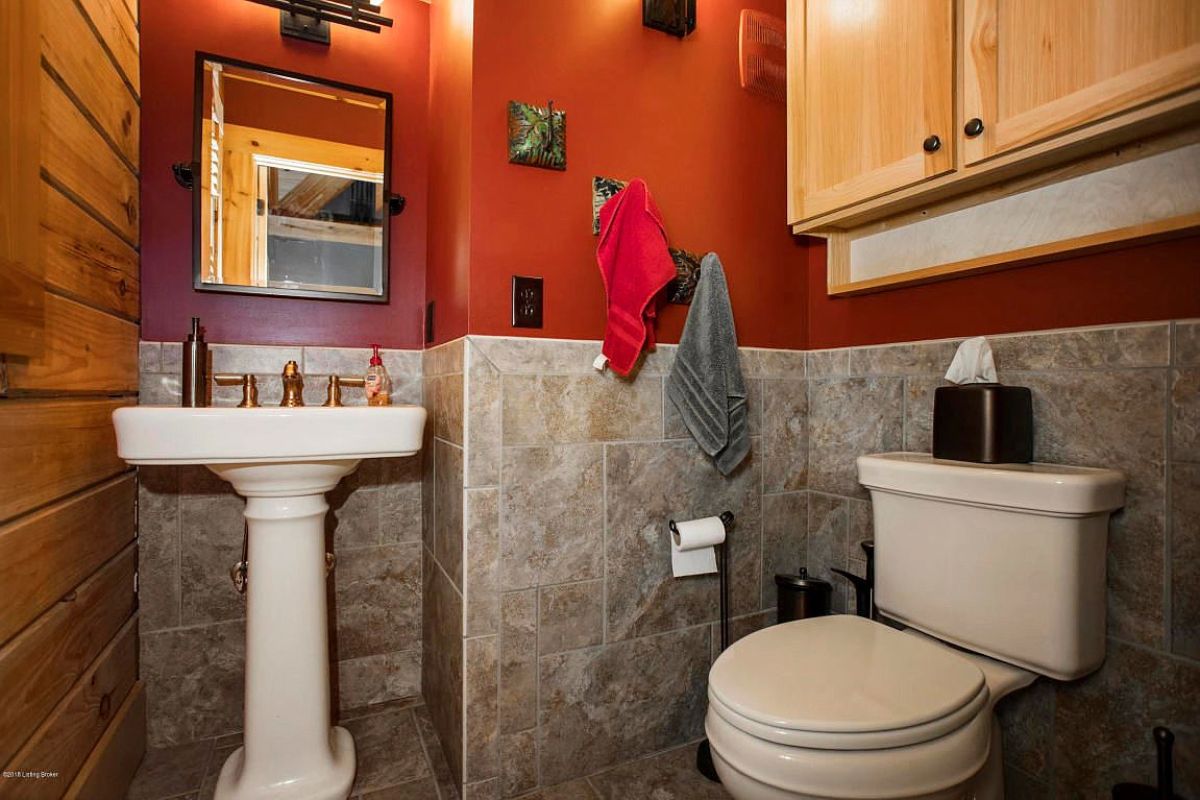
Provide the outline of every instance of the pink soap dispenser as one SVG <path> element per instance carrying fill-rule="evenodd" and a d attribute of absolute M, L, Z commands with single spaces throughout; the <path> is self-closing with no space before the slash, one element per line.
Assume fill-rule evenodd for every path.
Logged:
<path fill-rule="evenodd" d="M 390 377 L 380 355 L 378 344 L 372 344 L 373 352 L 368 369 L 364 376 L 364 384 L 367 401 L 369 406 L 386 406 L 391 404 L 390 396 L 392 387 Z"/>

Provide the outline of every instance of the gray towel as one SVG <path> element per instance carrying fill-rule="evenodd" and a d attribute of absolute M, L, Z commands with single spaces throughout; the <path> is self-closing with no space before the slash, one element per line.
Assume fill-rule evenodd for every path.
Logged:
<path fill-rule="evenodd" d="M 714 252 L 703 258 L 698 282 L 667 384 L 668 396 L 680 414 L 687 429 L 704 452 L 714 459 L 717 467 L 723 475 L 729 475 L 742 461 L 750 450 L 746 391 L 739 363 L 736 334 L 726 281 L 720 260 Z"/>

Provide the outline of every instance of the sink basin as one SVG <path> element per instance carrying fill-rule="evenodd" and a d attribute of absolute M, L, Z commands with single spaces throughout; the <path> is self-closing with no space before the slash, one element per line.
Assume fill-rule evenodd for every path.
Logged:
<path fill-rule="evenodd" d="M 119 456 L 131 464 L 212 464 L 246 462 L 268 463 L 304 460 L 329 460 L 408 456 L 420 451 L 426 411 L 421 406 L 258 408 L 195 408 L 140 406 L 118 409 L 114 414 Z"/>
<path fill-rule="evenodd" d="M 324 495 L 365 458 L 412 456 L 420 450 L 426 413 L 420 406 L 260 408 L 195 408 L 140 406 L 114 411 L 119 456 L 133 465 L 205 465 L 246 498 L 247 572 L 247 627 L 243 746 L 230 755 L 219 775 L 214 797 L 218 800 L 342 800 L 349 796 L 356 768 L 354 741 L 347 730 L 331 726 L 330 652 L 328 638 L 327 579 L 332 557 L 326 553 L 325 518 L 328 508 Z"/>

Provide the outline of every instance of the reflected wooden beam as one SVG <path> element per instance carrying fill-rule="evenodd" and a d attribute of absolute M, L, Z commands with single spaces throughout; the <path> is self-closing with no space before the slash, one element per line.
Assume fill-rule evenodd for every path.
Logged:
<path fill-rule="evenodd" d="M 268 223 L 268 235 L 311 241 L 378 247 L 382 247 L 382 227 L 378 225 L 368 225 L 309 219 L 278 217 L 272 216 Z"/>
<path fill-rule="evenodd" d="M 310 218 L 314 216 L 346 189 L 352 183 L 351 179 L 317 174 L 308 174 L 281 199 L 272 213 L 289 217 Z"/>

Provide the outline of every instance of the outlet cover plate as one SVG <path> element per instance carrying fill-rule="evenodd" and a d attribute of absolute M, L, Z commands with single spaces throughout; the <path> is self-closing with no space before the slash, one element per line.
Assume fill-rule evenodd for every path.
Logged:
<path fill-rule="evenodd" d="M 512 279 L 512 326 L 518 328 L 543 328 L 543 279 L 539 277 L 518 276 L 514 275 Z"/>

